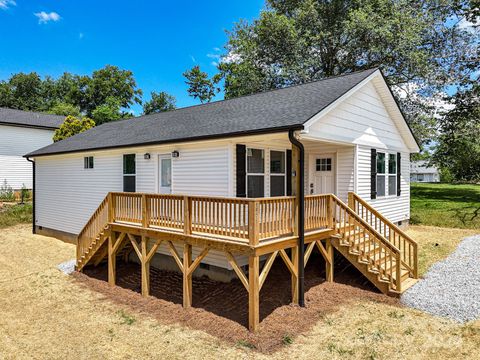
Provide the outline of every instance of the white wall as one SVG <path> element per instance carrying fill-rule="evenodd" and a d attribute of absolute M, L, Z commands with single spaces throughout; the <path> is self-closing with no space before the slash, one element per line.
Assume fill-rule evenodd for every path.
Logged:
<path fill-rule="evenodd" d="M 172 160 L 172 192 L 179 194 L 194 194 L 216 196 L 229 196 L 231 172 L 229 170 L 230 147 L 228 141 L 223 143 L 174 146 L 161 146 L 128 150 L 101 151 L 77 154 L 40 157 L 36 159 L 36 225 L 77 235 L 109 191 L 123 191 L 123 154 L 136 153 L 136 174 L 137 192 L 154 193 L 158 191 L 158 154 L 170 154 L 174 150 L 179 151 L 180 157 Z M 205 258 L 204 262 L 215 266 L 230 267 L 224 255 L 219 252 L 213 251 Z M 94 156 L 94 169 L 84 169 L 84 156 Z M 171 255 L 166 248 L 160 247 L 159 252 Z M 151 160 L 145 160 L 143 155 L 147 152 L 151 154 Z M 243 265 L 247 260 L 242 258 L 238 261 Z M 193 253 L 199 253 L 201 249 L 194 248 Z"/>
<path fill-rule="evenodd" d="M 346 152 L 341 158 L 346 166 L 342 167 L 339 159 L 338 195 L 346 202 L 346 191 L 356 191 L 361 197 L 369 202 L 379 211 L 393 222 L 409 219 L 410 215 L 410 165 L 409 161 L 410 155 L 406 143 L 400 131 L 383 102 L 373 83 L 368 82 L 336 107 L 312 124 L 307 133 L 308 138 L 317 137 L 341 143 L 355 144 L 357 148 L 357 154 L 351 157 Z M 372 148 L 382 151 L 395 153 L 401 151 L 402 157 L 401 196 L 390 196 L 370 200 L 370 156 Z M 351 183 L 351 177 L 347 172 L 356 167 L 356 185 Z M 350 157 L 356 161 L 356 166 L 352 165 L 349 161 Z"/>
<path fill-rule="evenodd" d="M 8 184 L 14 189 L 21 189 L 23 184 L 28 188 L 32 188 L 32 164 L 21 156 L 40 148 L 48 145 L 53 142 L 53 137 L 54 131 L 50 130 L 39 129 L 23 127 L 9 126 L 0 124 L 0 182 L 2 183 L 6 179 Z"/>

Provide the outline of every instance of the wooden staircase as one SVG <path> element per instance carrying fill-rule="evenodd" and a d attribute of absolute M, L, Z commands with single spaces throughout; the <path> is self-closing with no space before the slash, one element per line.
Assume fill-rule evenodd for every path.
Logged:
<path fill-rule="evenodd" d="M 331 240 L 334 247 L 383 293 L 395 296 L 400 294 L 414 284 L 418 276 L 417 269 L 417 244 L 400 229 L 379 213 L 356 194 L 349 193 L 349 207 L 332 194 L 333 213 L 336 233 Z M 362 203 L 361 207 L 355 205 Z"/>

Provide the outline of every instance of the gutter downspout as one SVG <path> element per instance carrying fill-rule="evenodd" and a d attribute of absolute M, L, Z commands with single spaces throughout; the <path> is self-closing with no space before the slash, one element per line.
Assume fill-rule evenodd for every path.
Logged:
<path fill-rule="evenodd" d="M 304 294 L 304 235 L 305 231 L 304 222 L 304 201 L 305 197 L 304 190 L 304 172 L 305 152 L 303 144 L 294 136 L 295 130 L 291 129 L 289 131 L 289 139 L 292 144 L 298 148 L 299 152 L 299 166 L 300 170 L 298 175 L 299 177 L 299 193 L 297 193 L 299 210 L 298 219 L 298 234 L 299 238 L 298 245 L 299 246 L 298 253 L 298 293 L 299 304 L 301 307 L 305 307 Z"/>
<path fill-rule="evenodd" d="M 36 166 L 35 161 L 31 160 L 30 158 L 26 157 L 26 160 L 32 163 L 32 170 L 33 177 L 32 182 L 33 180 L 32 187 L 32 233 L 35 234 L 36 234 L 36 230 L 35 225 L 36 221 L 35 210 L 35 180 L 36 176 L 35 171 Z"/>

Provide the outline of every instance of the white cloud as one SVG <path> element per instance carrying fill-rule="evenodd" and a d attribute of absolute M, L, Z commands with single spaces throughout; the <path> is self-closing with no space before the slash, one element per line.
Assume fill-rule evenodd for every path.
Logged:
<path fill-rule="evenodd" d="M 11 6 L 16 6 L 16 2 L 13 0 L 0 0 L 0 9 L 6 10 L 7 9 Z"/>
<path fill-rule="evenodd" d="M 193 63 L 194 62 L 195 64 L 196 60 L 195 57 L 192 55 L 190 55 L 190 57 Z"/>
<path fill-rule="evenodd" d="M 55 12 L 52 12 L 48 13 L 44 11 L 42 11 L 38 13 L 34 13 L 34 14 L 39 20 L 39 24 L 45 24 L 51 21 L 56 22 L 60 20 L 61 18 L 59 14 Z"/>
<path fill-rule="evenodd" d="M 80 32 L 79 34 L 79 38 L 80 40 L 84 38 L 84 33 Z"/>

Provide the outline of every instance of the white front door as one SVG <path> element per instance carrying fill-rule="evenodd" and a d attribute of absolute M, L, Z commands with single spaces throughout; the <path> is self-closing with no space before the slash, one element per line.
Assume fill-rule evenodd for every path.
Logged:
<path fill-rule="evenodd" d="M 170 154 L 166 154 L 164 155 L 159 155 L 159 160 L 158 164 L 159 174 L 158 178 L 159 180 L 159 193 L 164 194 L 171 194 L 172 172 L 172 160 Z"/>
<path fill-rule="evenodd" d="M 310 156 L 310 173 L 309 194 L 322 194 L 335 193 L 335 153 L 326 153 L 324 154 L 316 154 Z"/>

